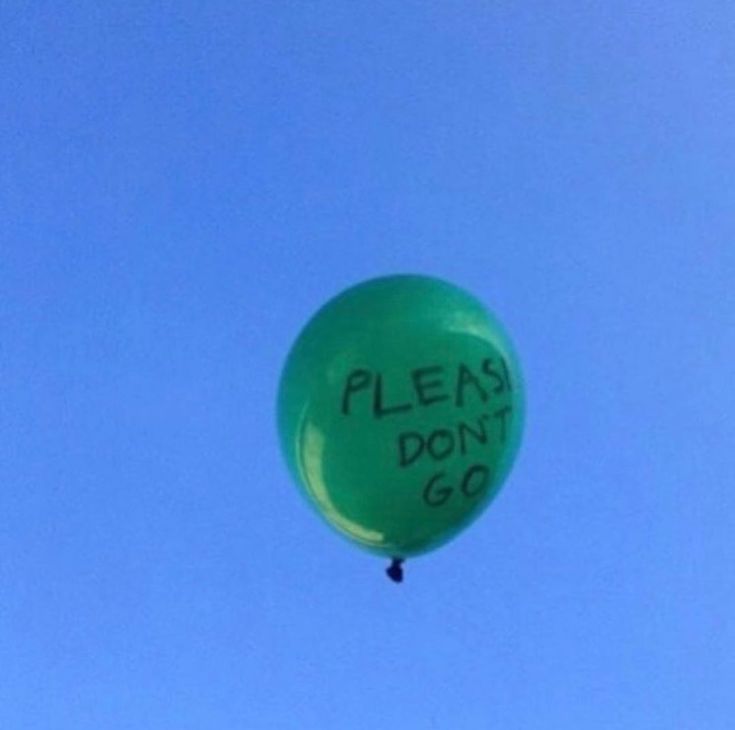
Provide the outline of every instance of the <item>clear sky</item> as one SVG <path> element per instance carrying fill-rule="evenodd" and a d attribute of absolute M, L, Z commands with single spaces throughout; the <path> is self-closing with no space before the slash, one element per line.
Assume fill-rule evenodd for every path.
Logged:
<path fill-rule="evenodd" d="M 731 0 L 463 2 L 23 2 L 0 1 L 0 725 L 3 730 L 315 730 L 436 728 L 451 730 L 731 730 L 735 713 L 735 453 L 731 415 L 735 409 L 735 7 Z M 274 403 L 280 367 L 299 328 L 325 299 L 364 278 L 399 272 L 437 274 L 473 291 L 505 322 L 519 350 L 528 386 L 527 432 L 518 463 L 502 493 L 481 520 L 449 546 L 409 564 L 407 582 L 396 587 L 383 576 L 384 563 L 344 543 L 315 518 L 289 480 L 276 441 Z"/>

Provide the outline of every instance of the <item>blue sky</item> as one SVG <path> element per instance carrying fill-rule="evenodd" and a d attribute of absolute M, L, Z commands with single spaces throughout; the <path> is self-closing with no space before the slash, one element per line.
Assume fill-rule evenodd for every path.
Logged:
<path fill-rule="evenodd" d="M 729 730 L 735 710 L 735 524 L 732 361 L 735 350 L 735 8 L 731 2 L 245 2 L 20 3 L 0 3 L 0 478 L 0 727 L 10 730 L 508 729 Z M 299 328 L 324 300 L 363 278 L 399 272 L 431 273 L 466 287 L 485 301 L 508 326 L 521 356 L 528 389 L 527 432 L 520 459 L 503 492 L 482 519 L 448 547 L 411 563 L 404 586 L 389 584 L 380 561 L 339 540 L 315 518 L 289 480 L 275 439 L 274 402 L 280 368 Z"/>

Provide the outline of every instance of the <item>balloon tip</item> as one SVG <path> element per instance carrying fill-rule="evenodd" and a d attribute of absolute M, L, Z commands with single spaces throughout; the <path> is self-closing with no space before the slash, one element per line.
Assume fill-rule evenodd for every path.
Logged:
<path fill-rule="evenodd" d="M 400 558 L 393 558 L 390 566 L 386 569 L 386 573 L 391 580 L 396 583 L 401 583 L 404 577 L 402 565 L 404 560 Z"/>

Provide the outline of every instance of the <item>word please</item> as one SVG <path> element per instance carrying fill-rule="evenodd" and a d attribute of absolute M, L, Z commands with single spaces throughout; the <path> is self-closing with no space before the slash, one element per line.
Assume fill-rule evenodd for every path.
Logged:
<path fill-rule="evenodd" d="M 365 369 L 354 369 L 346 378 L 342 394 L 341 411 L 344 415 L 350 415 L 355 407 L 369 408 L 376 419 L 407 412 L 419 407 L 429 406 L 435 403 L 450 401 L 457 407 L 463 407 L 468 400 L 485 403 L 493 395 L 512 390 L 508 366 L 502 357 L 488 358 L 482 360 L 478 367 L 473 368 L 462 362 L 451 368 L 438 365 L 425 366 L 411 370 L 403 379 L 401 392 L 405 393 L 407 384 L 410 395 L 398 400 L 389 399 L 387 392 L 395 393 L 395 384 L 390 390 L 386 385 L 382 373 Z"/>

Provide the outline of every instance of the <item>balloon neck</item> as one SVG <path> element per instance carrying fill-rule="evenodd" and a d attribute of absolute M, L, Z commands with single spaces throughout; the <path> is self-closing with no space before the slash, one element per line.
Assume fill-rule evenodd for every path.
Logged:
<path fill-rule="evenodd" d="M 386 573 L 391 580 L 396 583 L 402 583 L 404 575 L 402 565 L 405 559 L 393 557 L 390 566 L 386 569 Z"/>

